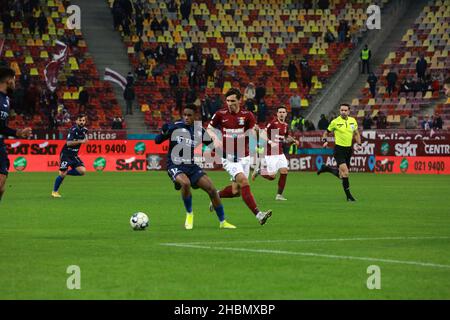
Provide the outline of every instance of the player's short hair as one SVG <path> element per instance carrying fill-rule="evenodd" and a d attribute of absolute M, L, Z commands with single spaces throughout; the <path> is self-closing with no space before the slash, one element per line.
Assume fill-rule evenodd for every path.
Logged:
<path fill-rule="evenodd" d="M 287 107 L 283 105 L 282 105 L 278 107 L 277 108 L 277 112 L 281 109 L 285 109 L 287 113 Z"/>
<path fill-rule="evenodd" d="M 79 113 L 76 118 L 77 119 L 79 119 L 85 117 L 87 118 L 87 115 L 84 113 Z"/>
<path fill-rule="evenodd" d="M 239 89 L 237 88 L 230 88 L 225 94 L 225 96 L 226 98 L 232 95 L 236 95 L 237 99 L 241 99 L 242 95 Z"/>
<path fill-rule="evenodd" d="M 341 108 L 343 106 L 348 107 L 346 108 L 350 109 L 350 105 L 346 103 L 342 103 L 342 105 L 341 103 L 339 108 Z"/>
<path fill-rule="evenodd" d="M 6 67 L 0 67 L 0 82 L 3 82 L 9 78 L 13 78 L 15 76 L 15 72 L 12 68 Z"/>
<path fill-rule="evenodd" d="M 190 103 L 190 104 L 185 105 L 183 109 L 183 110 L 185 109 L 189 109 L 193 111 L 195 114 L 196 110 L 196 106 L 194 104 Z"/>

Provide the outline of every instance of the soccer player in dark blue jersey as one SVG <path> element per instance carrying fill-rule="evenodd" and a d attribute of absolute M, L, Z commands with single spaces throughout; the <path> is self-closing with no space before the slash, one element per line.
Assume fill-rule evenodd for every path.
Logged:
<path fill-rule="evenodd" d="M 60 198 L 61 196 L 58 191 L 66 175 L 75 176 L 83 176 L 86 171 L 84 164 L 78 155 L 79 150 L 82 144 L 86 144 L 88 142 L 87 135 L 88 130 L 85 127 L 87 119 L 86 114 L 79 114 L 76 119 L 76 124 L 69 131 L 67 137 L 67 141 L 60 154 L 60 163 L 59 174 L 55 181 L 53 190 L 51 195 L 55 198 Z M 71 170 L 67 170 L 70 166 Z"/>
<path fill-rule="evenodd" d="M 181 193 L 186 211 L 185 229 L 189 230 L 193 228 L 193 221 L 192 198 L 191 187 L 203 189 L 209 196 L 220 222 L 220 228 L 229 229 L 235 229 L 236 227 L 225 220 L 225 216 L 224 209 L 216 189 L 211 180 L 201 168 L 195 163 L 194 154 L 194 149 L 201 145 L 203 136 L 205 132 L 204 129 L 198 130 L 194 127 L 195 113 L 195 105 L 187 105 L 183 111 L 183 119 L 172 124 L 165 124 L 162 128 L 161 133 L 156 137 L 155 141 L 158 145 L 169 139 L 170 143 L 168 154 L 167 167 L 168 174 L 174 183 L 177 190 L 181 189 Z"/>
<path fill-rule="evenodd" d="M 7 155 L 6 146 L 4 142 L 4 139 L 9 136 L 13 137 L 28 138 L 32 132 L 31 128 L 18 129 L 16 130 L 8 127 L 8 122 L 10 107 L 10 102 L 7 93 L 15 89 L 15 73 L 13 69 L 5 67 L 0 67 L 0 202 L 5 191 L 5 185 L 8 174 L 10 163 Z"/>

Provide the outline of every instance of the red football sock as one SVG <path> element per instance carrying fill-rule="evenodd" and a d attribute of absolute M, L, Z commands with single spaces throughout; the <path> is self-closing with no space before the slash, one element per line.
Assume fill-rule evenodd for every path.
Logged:
<path fill-rule="evenodd" d="M 281 194 L 283 193 L 286 183 L 287 178 L 287 174 L 280 174 L 279 180 L 278 183 L 278 194 L 282 195 Z"/>
<path fill-rule="evenodd" d="M 242 187 L 241 186 L 241 190 L 242 198 L 250 210 L 256 215 L 259 213 L 257 206 L 249 185 L 247 185 Z"/>
<path fill-rule="evenodd" d="M 275 177 L 268 175 L 261 175 L 262 177 L 268 180 L 271 180 L 269 181 L 275 180 Z"/>
<path fill-rule="evenodd" d="M 219 192 L 220 199 L 221 198 L 231 198 L 238 197 L 239 195 L 239 193 L 233 194 L 232 190 L 232 186 L 231 185 L 224 188 L 224 189 Z"/>

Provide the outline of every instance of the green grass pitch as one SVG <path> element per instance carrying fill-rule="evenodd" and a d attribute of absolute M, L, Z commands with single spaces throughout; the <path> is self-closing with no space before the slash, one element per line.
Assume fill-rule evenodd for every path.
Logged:
<path fill-rule="evenodd" d="M 273 209 L 273 216 L 262 228 L 240 198 L 223 200 L 228 221 L 238 226 L 237 230 L 219 230 L 216 216 L 208 211 L 207 195 L 198 189 L 193 192 L 195 220 L 193 231 L 184 230 L 185 213 L 180 198 L 165 172 L 145 173 L 90 173 L 84 177 L 67 177 L 60 191 L 64 198 L 54 199 L 49 197 L 56 173 L 11 173 L 7 183 L 7 191 L 0 207 L 0 299 L 450 299 L 450 176 L 434 176 L 353 174 L 350 179 L 352 191 L 358 202 L 346 203 L 340 181 L 327 173 L 319 177 L 312 173 L 293 173 L 288 176 L 286 191 L 287 202 L 276 202 L 274 198 L 277 184 L 258 178 L 251 188 L 261 209 Z M 129 224 L 131 213 L 144 210 L 150 217 L 150 227 L 144 232 L 132 231 Z M 69 265 L 78 265 L 81 271 L 81 290 L 69 290 L 66 285 Z M 380 268 L 381 289 L 368 290 L 367 285 L 368 275 L 367 268 L 373 264 Z M 209 173 L 218 189 L 228 183 L 228 175 L 223 171 Z"/>

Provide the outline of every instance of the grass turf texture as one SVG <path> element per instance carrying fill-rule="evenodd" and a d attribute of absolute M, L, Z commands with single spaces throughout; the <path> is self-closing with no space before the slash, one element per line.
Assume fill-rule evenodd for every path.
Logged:
<path fill-rule="evenodd" d="M 388 240 L 249 242 L 256 240 L 281 240 L 404 237 L 450 237 L 450 212 L 449 208 L 450 176 L 433 176 L 353 174 L 350 179 L 352 192 L 359 202 L 347 203 L 339 180 L 328 174 L 318 177 L 314 174 L 294 173 L 289 175 L 285 195 L 290 201 L 278 203 L 274 200 L 277 184 L 260 178 L 251 187 L 261 209 L 271 208 L 275 214 L 262 228 L 240 199 L 224 199 L 225 210 L 229 221 L 238 226 L 237 230 L 219 230 L 216 215 L 209 213 L 207 195 L 199 189 L 192 192 L 195 217 L 194 230 L 187 231 L 183 229 L 185 216 L 180 193 L 175 191 L 165 172 L 145 173 L 90 173 L 84 177 L 66 177 L 60 191 L 64 198 L 54 199 L 50 197 L 55 175 L 46 173 L 12 173 L 7 181 L 7 191 L 0 206 L 0 299 L 309 299 L 450 299 L 450 268 L 314 256 L 298 255 L 298 252 L 340 256 L 367 257 L 450 265 L 450 238 Z M 150 228 L 142 232 L 132 231 L 129 224 L 131 213 L 144 210 L 150 216 Z M 378 265 L 381 269 L 381 290 L 368 290 L 366 285 L 369 265 Z M 68 265 L 78 265 L 81 269 L 81 290 L 67 290 Z M 214 172 L 209 174 L 219 189 L 229 182 L 226 172 Z M 203 242 L 198 248 L 165 246 L 161 243 L 186 243 Z M 234 250 L 207 249 L 212 247 L 226 247 Z M 267 250 L 271 252 L 239 251 L 238 250 Z"/>

